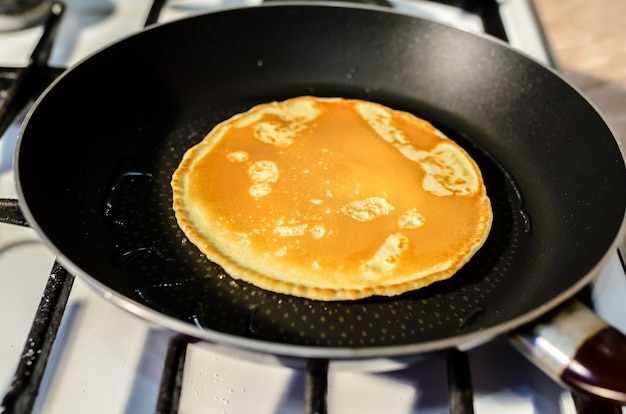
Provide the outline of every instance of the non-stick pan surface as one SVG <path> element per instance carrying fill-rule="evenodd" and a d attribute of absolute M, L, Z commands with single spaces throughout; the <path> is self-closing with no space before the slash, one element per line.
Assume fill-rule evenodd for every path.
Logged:
<path fill-rule="evenodd" d="M 153 28 L 105 49 L 62 76 L 37 103 L 22 131 L 17 158 L 19 195 L 28 220 L 51 243 L 61 261 L 117 303 L 153 321 L 202 339 L 291 355 L 342 357 L 415 353 L 465 343 L 512 329 L 566 300 L 590 281 L 614 246 L 623 221 L 626 199 L 626 176 L 622 154 L 609 129 L 590 104 L 556 74 L 498 42 L 440 24 L 379 9 L 289 4 L 223 11 Z M 494 225 L 486 245 L 453 279 L 402 296 L 345 302 L 320 302 L 271 293 L 231 278 L 188 243 L 174 220 L 169 180 L 185 150 L 200 140 L 217 123 L 256 104 L 305 94 L 362 98 L 411 112 L 431 121 L 468 150 L 480 165 L 494 209 Z"/>

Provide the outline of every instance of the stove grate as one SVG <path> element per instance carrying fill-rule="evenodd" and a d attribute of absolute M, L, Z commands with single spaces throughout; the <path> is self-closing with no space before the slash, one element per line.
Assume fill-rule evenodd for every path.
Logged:
<path fill-rule="evenodd" d="M 473 389 L 471 380 L 469 360 L 466 353 L 456 350 L 449 350 L 447 357 L 447 366 L 449 397 L 449 408 L 451 414 L 474 414 L 473 393 Z"/>
<path fill-rule="evenodd" d="M 169 341 L 162 375 L 156 407 L 155 414 L 174 414 L 178 412 L 178 407 L 182 386 L 184 366 L 187 348 L 187 342 L 181 336 L 172 336 Z"/>
<path fill-rule="evenodd" d="M 0 405 L 0 413 L 13 414 L 30 413 L 35 403 L 52 348 L 57 335 L 75 277 L 68 273 L 62 266 L 55 262 L 46 285 L 17 368 L 12 382 Z"/>
<path fill-rule="evenodd" d="M 7 129 L 32 98 L 39 95 L 52 81 L 62 73 L 63 69 L 48 67 L 48 62 L 57 30 L 65 9 L 63 3 L 57 2 L 52 4 L 50 12 L 45 21 L 43 33 L 31 55 L 27 66 L 23 68 L 0 68 L 0 95 L 3 99 L 0 103 L 0 138 L 4 135 Z"/>

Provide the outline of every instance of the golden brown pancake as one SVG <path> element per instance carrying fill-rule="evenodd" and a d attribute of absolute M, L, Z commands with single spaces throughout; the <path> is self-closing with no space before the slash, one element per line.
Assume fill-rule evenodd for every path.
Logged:
<path fill-rule="evenodd" d="M 492 223 L 492 211 L 479 168 L 466 152 L 427 122 L 410 114 L 367 101 L 303 96 L 280 102 L 262 104 L 220 123 L 198 144 L 187 151 L 172 180 L 176 219 L 189 240 L 233 277 L 270 291 L 320 300 L 346 300 L 378 295 L 393 296 L 449 278 L 463 266 L 485 242 Z"/>

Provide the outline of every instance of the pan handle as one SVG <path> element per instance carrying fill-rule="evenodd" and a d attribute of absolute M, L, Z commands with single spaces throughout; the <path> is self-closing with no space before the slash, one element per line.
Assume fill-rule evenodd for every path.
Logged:
<path fill-rule="evenodd" d="M 0 199 L 0 223 L 5 223 L 23 226 L 28 226 L 28 223 L 20 207 L 17 199 Z"/>
<path fill-rule="evenodd" d="M 543 318 L 540 322 L 525 326 L 510 334 L 509 340 L 520 352 L 552 378 L 558 382 L 576 391 L 626 405 L 626 341 L 626 335 L 603 320 L 588 308 L 576 301 L 570 301 L 567 305 Z"/>

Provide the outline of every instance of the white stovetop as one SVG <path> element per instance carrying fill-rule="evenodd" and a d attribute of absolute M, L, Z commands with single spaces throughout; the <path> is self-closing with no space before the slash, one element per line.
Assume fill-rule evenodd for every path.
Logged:
<path fill-rule="evenodd" d="M 154 410 L 164 356 L 169 334 L 138 319 L 99 297 L 78 278 L 74 285 L 34 412 L 49 413 L 149 413 Z M 189 345 L 180 409 L 180 413 L 302 413 L 304 373 L 286 368 L 257 364 L 214 353 L 196 345 Z M 0 396 L 7 391 L 54 258 L 32 229 L 0 224 Z M 448 413 L 445 360 L 435 358 L 382 374 L 330 370 L 328 404 L 330 413 Z M 476 413 L 575 413 L 570 395 L 516 353 L 501 339 L 470 350 Z M 150 6 L 150 1 L 96 0 L 66 0 L 67 9 L 50 62 L 54 67 L 72 65 L 94 51 L 141 29 Z M 599 278 L 594 294 L 602 297 L 599 313 L 626 332 L 626 318 L 621 317 L 626 285 L 618 259 L 614 254 Z M 0 66 L 21 66 L 25 63 L 42 29 L 34 28 L 15 33 L 0 33 Z M 12 155 L 19 128 L 16 123 L 0 140 L 0 198 L 15 197 L 12 167 Z M 161 21 L 168 21 L 204 10 L 253 4 L 245 0 L 228 1 L 172 0 L 164 10 Z M 480 30 L 480 23 L 475 17 L 448 8 L 434 7 L 421 1 L 399 0 L 398 8 L 437 18 L 444 16 L 471 30 Z M 533 31 L 524 36 L 509 34 L 513 45 L 545 62 L 546 56 L 538 46 L 539 38 Z M 513 19 L 530 13 L 525 0 L 501 1 L 504 18 L 513 26 L 528 24 Z"/>

